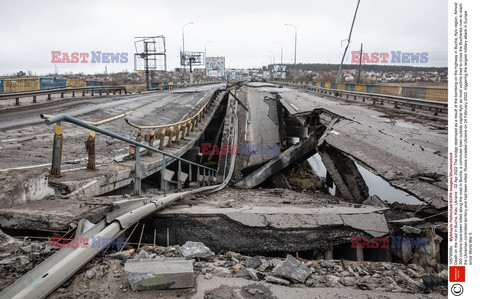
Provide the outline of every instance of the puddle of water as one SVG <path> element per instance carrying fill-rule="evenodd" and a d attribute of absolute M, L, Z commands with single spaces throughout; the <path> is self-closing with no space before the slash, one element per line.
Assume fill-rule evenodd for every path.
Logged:
<path fill-rule="evenodd" d="M 397 189 L 393 187 L 384 179 L 374 174 L 355 162 L 356 165 L 359 171 L 366 183 L 369 189 L 369 195 L 376 195 L 386 202 L 391 203 L 398 202 L 413 205 L 421 205 L 426 204 L 415 197 L 402 190 Z M 323 163 L 319 154 L 315 154 L 307 160 L 315 174 L 321 178 L 325 178 L 327 171 Z M 330 194 L 334 195 L 335 189 L 329 188 Z"/>
<path fill-rule="evenodd" d="M 403 190 L 397 189 L 392 186 L 385 180 L 381 177 L 374 174 L 355 162 L 358 169 L 364 179 L 366 183 L 369 188 L 370 195 L 377 195 L 383 200 L 389 203 L 393 203 L 396 202 L 414 205 L 421 205 L 426 204 L 414 196 L 409 194 Z"/>

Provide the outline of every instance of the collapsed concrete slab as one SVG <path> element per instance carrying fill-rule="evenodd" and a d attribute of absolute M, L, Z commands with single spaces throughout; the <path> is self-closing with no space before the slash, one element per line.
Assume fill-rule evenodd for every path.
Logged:
<path fill-rule="evenodd" d="M 125 270 L 128 282 L 134 291 L 139 291 L 157 289 L 169 289 L 190 288 L 194 286 L 193 260 L 173 259 L 167 259 L 163 260 L 159 259 L 140 259 L 138 260 L 128 260 L 125 264 Z"/>
<path fill-rule="evenodd" d="M 2 208 L 8 208 L 16 205 L 39 200 L 54 195 L 54 190 L 48 186 L 48 170 L 44 168 L 40 168 L 36 169 L 32 169 L 27 172 L 24 170 L 16 170 L 0 171 L 0 181 L 2 181 L 2 185 L 9 188 L 0 192 L 0 204 Z"/>
<path fill-rule="evenodd" d="M 321 127 L 310 134 L 308 138 L 290 147 L 279 155 L 268 162 L 236 184 L 236 187 L 243 188 L 254 188 L 272 176 L 285 169 L 287 169 L 295 163 L 299 163 L 313 155 L 316 151 L 316 146 L 318 141 L 322 136 L 325 131 L 325 127 Z"/>
<path fill-rule="evenodd" d="M 383 213 L 384 209 L 369 206 L 346 204 L 333 204 L 329 203 L 332 198 L 328 195 L 324 198 L 313 195 L 278 189 L 274 190 L 249 190 L 227 189 L 198 202 L 194 205 L 177 205 L 152 216 L 151 226 L 145 230 L 150 231 L 157 227 L 157 242 L 167 239 L 167 230 L 158 228 L 169 228 L 169 240 L 171 244 L 183 244 L 188 241 L 194 240 L 203 243 L 215 252 L 228 250 L 249 253 L 280 252 L 289 252 L 313 250 L 320 249 L 325 250 L 340 242 L 351 242 L 350 236 L 381 237 L 389 234 L 389 229 Z"/>

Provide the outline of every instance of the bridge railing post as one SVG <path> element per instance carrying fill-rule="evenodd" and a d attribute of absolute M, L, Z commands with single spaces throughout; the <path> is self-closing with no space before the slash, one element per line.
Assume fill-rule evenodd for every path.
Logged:
<path fill-rule="evenodd" d="M 93 131 L 91 131 L 86 141 L 85 140 L 85 145 L 88 156 L 87 170 L 88 169 L 96 170 L 95 169 L 96 164 L 95 147 L 95 132 Z"/>
<path fill-rule="evenodd" d="M 164 154 L 162 156 L 162 161 L 161 178 L 161 189 L 163 190 L 164 194 L 165 197 L 166 195 L 166 182 L 165 178 L 166 164 L 166 158 Z"/>
<path fill-rule="evenodd" d="M 141 194 L 141 175 L 140 152 L 140 148 L 139 146 L 135 146 L 135 170 L 134 189 L 134 195 L 138 196 L 139 195 Z"/>
<path fill-rule="evenodd" d="M 148 136 L 147 134 L 146 137 L 146 141 L 147 141 L 149 146 L 152 147 L 153 147 L 153 145 L 155 137 L 155 129 L 153 129 Z M 150 150 L 148 150 L 147 153 L 147 155 L 152 156 L 153 154 L 154 153 Z"/>
<path fill-rule="evenodd" d="M 138 148 L 134 145 L 130 145 L 129 148 L 129 153 L 131 154 L 135 154 L 136 150 L 138 150 Z M 141 129 L 139 129 L 137 133 L 136 140 L 137 142 L 141 142 L 142 134 Z"/>
<path fill-rule="evenodd" d="M 52 175 L 59 177 L 61 173 L 61 160 L 63 145 L 63 137 L 61 124 L 62 123 L 58 122 L 55 127 L 55 132 L 53 146 L 52 159 L 52 163 L 50 173 Z"/>
<path fill-rule="evenodd" d="M 159 145 L 158 149 L 161 150 L 163 150 L 164 146 L 164 141 L 166 132 L 166 128 L 162 128 L 158 134 L 157 132 L 157 138 L 159 141 Z"/>
<path fill-rule="evenodd" d="M 201 184 L 199 179 L 200 177 L 200 167 L 198 166 L 196 166 L 197 172 L 196 180 L 199 187 Z"/>
<path fill-rule="evenodd" d="M 178 164 L 177 177 L 177 190 L 180 191 L 182 190 L 182 183 L 181 176 L 182 172 L 180 171 L 182 171 L 181 166 L 181 160 L 178 160 Z"/>
<path fill-rule="evenodd" d="M 189 182 L 192 182 L 192 164 L 189 163 L 189 171 L 188 178 Z"/>

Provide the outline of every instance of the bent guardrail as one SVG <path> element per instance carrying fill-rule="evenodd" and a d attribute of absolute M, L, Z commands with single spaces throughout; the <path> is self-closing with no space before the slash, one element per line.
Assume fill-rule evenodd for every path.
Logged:
<path fill-rule="evenodd" d="M 140 125 L 134 123 L 127 118 L 125 118 L 126 123 L 138 130 L 136 138 L 136 141 L 141 141 L 142 137 L 142 130 L 150 130 L 150 133 L 144 135 L 144 140 L 152 147 L 155 139 L 159 140 L 159 150 L 163 150 L 165 146 L 165 137 L 168 136 L 168 142 L 166 147 L 171 147 L 173 143 L 177 142 L 181 139 L 182 140 L 192 132 L 202 121 L 207 113 L 208 113 L 214 108 L 214 104 L 218 97 L 221 97 L 222 90 L 215 90 L 213 94 L 201 108 L 190 118 L 172 124 L 158 125 Z M 129 153 L 134 154 L 133 147 Z"/>
<path fill-rule="evenodd" d="M 61 171 L 61 156 L 63 145 L 63 134 L 61 124 L 57 123 L 55 128 L 54 139 L 53 151 L 52 158 L 52 166 L 50 172 L 51 175 L 59 176 Z M 90 131 L 87 140 L 85 141 L 85 145 L 88 156 L 87 169 L 91 169 L 94 170 L 96 166 L 95 143 L 95 131 Z M 111 122 L 118 119 L 124 118 L 132 111 L 125 113 L 121 114 L 102 120 L 96 122 L 84 121 L 84 122 L 94 126 L 97 126 Z M 39 116 L 43 119 L 49 119 L 54 116 L 46 114 L 42 114 Z"/>
<path fill-rule="evenodd" d="M 144 144 L 135 140 L 133 140 L 110 131 L 106 130 L 65 114 L 62 114 L 53 116 L 45 120 L 46 125 L 56 124 L 58 126 L 61 121 L 65 121 L 111 137 L 125 142 L 129 144 L 134 145 L 136 149 L 135 154 L 135 168 L 134 191 L 135 196 L 141 194 L 141 176 L 140 153 L 140 148 L 144 148 L 152 152 L 162 154 L 162 166 L 161 171 L 162 177 L 161 184 L 165 194 L 166 192 L 165 174 L 166 168 L 166 156 L 178 161 L 177 182 L 177 188 L 181 190 L 181 184 L 182 162 L 188 164 L 189 172 L 188 178 L 190 183 L 192 180 L 192 167 L 195 166 L 197 171 L 197 181 L 200 176 L 200 169 L 203 172 L 201 176 L 202 180 L 198 182 L 203 185 L 206 183 L 209 185 L 214 182 L 214 178 L 216 175 L 217 170 L 185 159 Z M 61 148 L 59 151 L 54 142 L 54 150 L 53 157 L 54 159 L 61 154 Z M 54 161 L 52 161 L 52 169 L 53 165 Z"/>

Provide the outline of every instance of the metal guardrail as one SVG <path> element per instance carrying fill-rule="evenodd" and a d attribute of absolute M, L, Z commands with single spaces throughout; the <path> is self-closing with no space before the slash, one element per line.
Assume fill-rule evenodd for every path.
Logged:
<path fill-rule="evenodd" d="M 152 129 L 150 133 L 145 134 L 145 141 L 153 148 L 155 139 L 159 140 L 159 150 L 163 150 L 165 146 L 165 136 L 169 137 L 167 147 L 171 147 L 180 140 L 184 140 L 202 121 L 206 113 L 208 113 L 215 102 L 218 96 L 223 90 L 215 90 L 213 94 L 209 99 L 195 115 L 187 120 L 173 124 L 158 126 L 140 126 L 130 123 L 126 118 L 132 111 L 114 116 L 106 119 L 94 122 L 82 120 L 81 121 L 96 127 L 119 119 L 125 118 L 126 122 L 139 130 L 135 139 L 138 143 L 142 141 L 142 129 Z M 52 156 L 52 165 L 50 170 L 50 174 L 58 177 L 61 173 L 61 158 L 63 146 L 63 130 L 60 122 L 55 126 Z M 89 134 L 85 144 L 88 157 L 87 169 L 96 169 L 95 141 L 96 133 L 93 129 Z M 131 145 L 128 153 L 132 155 L 136 154 L 136 146 Z M 47 114 L 41 114 L 40 118 L 47 120 L 55 116 Z M 154 153 L 148 149 L 147 154 L 150 156 Z M 204 96 L 210 96 L 209 92 Z M 156 130 L 160 128 L 158 132 Z"/>
<path fill-rule="evenodd" d="M 209 177 L 208 178 L 206 183 L 210 185 L 214 180 L 217 170 L 185 159 L 144 144 L 135 140 L 133 140 L 110 131 L 100 128 L 78 119 L 65 114 L 62 114 L 45 119 L 45 124 L 50 125 L 55 123 L 58 127 L 60 122 L 63 121 L 69 122 L 88 129 L 128 143 L 135 146 L 135 169 L 134 192 L 135 196 L 141 194 L 141 175 L 140 152 L 140 148 L 144 148 L 150 151 L 162 154 L 162 167 L 161 171 L 162 177 L 162 188 L 166 194 L 165 174 L 166 168 L 166 157 L 172 158 L 178 161 L 177 184 L 177 188 L 181 190 L 181 176 L 182 162 L 186 163 L 189 168 L 189 173 L 188 178 L 191 183 L 192 179 L 192 166 L 197 167 L 197 181 L 200 176 L 200 169 L 202 169 L 202 179 L 201 183 L 205 185 L 205 177 Z M 56 145 L 54 140 L 54 147 L 52 164 L 52 168 L 58 164 L 60 160 L 58 157 L 61 156 L 61 147 Z"/>
<path fill-rule="evenodd" d="M 165 136 L 169 136 L 168 140 L 167 147 L 171 147 L 173 143 L 178 142 L 179 139 L 183 139 L 191 133 L 202 121 L 206 113 L 210 112 L 216 100 L 222 92 L 221 90 L 216 90 L 213 94 L 201 108 L 195 114 L 195 115 L 185 120 L 171 124 L 159 125 L 139 125 L 132 122 L 127 118 L 125 118 L 126 123 L 138 130 L 137 134 L 136 141 L 141 141 L 142 137 L 142 130 L 150 130 L 150 134 L 145 134 L 144 140 L 149 143 L 149 146 L 152 146 L 155 138 L 159 140 L 159 150 L 164 150 Z"/>
<path fill-rule="evenodd" d="M 52 165 L 50 172 L 51 175 L 59 176 L 61 171 L 61 154 L 63 146 L 63 136 L 61 124 L 57 123 L 55 128 L 54 139 Z M 87 139 L 85 142 L 86 149 L 88 156 L 87 169 L 95 169 L 96 165 L 95 144 L 95 138 L 96 134 L 95 131 L 90 131 Z M 125 113 L 121 114 L 102 120 L 96 122 L 84 121 L 84 122 L 94 126 L 97 126 L 111 122 L 118 119 L 124 118 L 132 111 Z M 46 114 L 42 114 L 39 116 L 43 119 L 49 119 L 54 116 Z"/>
<path fill-rule="evenodd" d="M 61 98 L 64 98 L 65 94 L 69 92 L 72 93 L 72 97 L 75 97 L 75 92 L 82 92 L 82 97 L 84 97 L 88 91 L 93 97 L 96 92 L 101 96 L 103 92 L 108 95 L 112 92 L 114 96 L 117 91 L 120 95 L 123 90 L 126 95 L 126 86 L 91 86 L 89 87 L 77 87 L 59 88 L 40 90 L 22 92 L 8 93 L 0 94 L 0 100 L 15 99 L 16 101 L 15 105 L 20 106 L 20 98 L 33 97 L 33 103 L 36 103 L 37 101 L 36 97 L 42 95 L 48 95 L 47 100 L 51 100 L 51 94 L 61 93 Z"/>
<path fill-rule="evenodd" d="M 419 108 L 433 110 L 435 115 L 437 115 L 441 112 L 443 113 L 448 111 L 448 102 L 441 102 L 437 101 L 404 97 L 391 95 L 370 93 L 359 92 L 336 89 L 332 89 L 321 87 L 306 85 L 299 85 L 275 82 L 275 83 L 290 86 L 299 87 L 307 90 L 319 92 L 325 94 L 337 96 L 341 96 L 345 95 L 347 99 L 351 96 L 355 100 L 359 97 L 364 103 L 367 99 L 372 101 L 374 105 L 378 102 L 381 106 L 386 102 L 392 103 L 396 109 L 399 104 L 411 107 L 412 112 Z"/>

